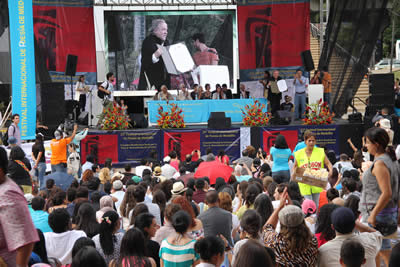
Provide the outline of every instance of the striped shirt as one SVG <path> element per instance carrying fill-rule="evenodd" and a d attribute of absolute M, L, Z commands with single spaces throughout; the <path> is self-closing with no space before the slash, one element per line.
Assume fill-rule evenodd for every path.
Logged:
<path fill-rule="evenodd" d="M 176 245 L 170 244 L 165 238 L 161 243 L 159 255 L 161 260 L 162 258 L 165 267 L 187 267 L 191 266 L 195 261 L 199 259 L 199 255 L 195 252 L 194 247 L 196 240 L 192 240 L 187 243 L 183 245 Z"/>

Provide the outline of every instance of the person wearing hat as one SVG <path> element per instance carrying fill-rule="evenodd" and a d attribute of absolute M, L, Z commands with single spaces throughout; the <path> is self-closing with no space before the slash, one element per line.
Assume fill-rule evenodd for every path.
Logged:
<path fill-rule="evenodd" d="M 389 119 L 384 118 L 380 120 L 379 121 L 379 127 L 383 129 L 388 133 L 389 137 L 389 144 L 387 145 L 392 145 L 394 136 L 394 132 L 395 131 L 391 130 L 391 123 Z"/>
<path fill-rule="evenodd" d="M 177 171 L 172 165 L 170 165 L 171 158 L 170 156 L 166 156 L 163 160 L 164 164 L 161 168 L 162 172 L 162 175 L 166 177 L 167 179 L 171 179 Z"/>
<path fill-rule="evenodd" d="M 69 137 L 63 138 L 63 133 L 59 130 L 57 129 L 54 133 L 55 138 L 51 140 L 50 147 L 51 145 L 51 159 L 50 157 L 51 165 L 51 172 L 66 172 L 67 158 L 67 145 L 72 142 L 72 141 L 75 137 L 77 131 L 78 125 L 76 124 L 75 123 L 72 135 Z"/>
<path fill-rule="evenodd" d="M 319 257 L 318 262 L 320 267 L 337 267 L 341 266 L 339 261 L 341 248 L 344 241 L 351 239 L 359 242 L 364 246 L 366 263 L 362 266 L 371 267 L 376 267 L 375 259 L 381 247 L 382 241 L 382 235 L 374 229 L 365 225 L 364 225 L 357 221 L 352 210 L 346 207 L 339 207 L 332 212 L 331 217 L 332 225 L 336 233 L 336 237 L 323 245 L 319 249 Z M 361 233 L 357 234 L 353 233 L 356 227 Z"/>
<path fill-rule="evenodd" d="M 121 180 L 117 179 L 112 184 L 112 189 L 113 193 L 110 195 L 113 197 L 119 200 L 116 203 L 115 201 L 115 206 L 118 213 L 120 214 L 120 210 L 119 208 L 124 198 L 125 193 L 123 190 L 123 184 Z"/>
<path fill-rule="evenodd" d="M 155 178 L 159 178 L 160 182 L 164 182 L 167 178 L 166 177 L 162 175 L 162 171 L 160 166 L 158 166 L 154 168 L 154 170 L 153 174 Z"/>
<path fill-rule="evenodd" d="M 263 230 L 264 236 L 264 245 L 275 250 L 276 262 L 279 266 L 315 266 L 317 261 L 318 249 L 318 242 L 315 236 L 314 237 L 307 226 L 306 226 L 302 209 L 292 204 L 291 200 L 287 192 L 287 189 L 285 189 L 278 208 L 274 210 L 274 211 L 264 226 Z M 279 234 L 275 231 L 278 221 L 279 220 L 281 228 Z"/>
<path fill-rule="evenodd" d="M 175 198 L 179 196 L 184 196 L 187 189 L 183 183 L 182 181 L 178 181 L 173 184 L 173 189 L 171 190 L 172 196 L 171 201 Z"/>

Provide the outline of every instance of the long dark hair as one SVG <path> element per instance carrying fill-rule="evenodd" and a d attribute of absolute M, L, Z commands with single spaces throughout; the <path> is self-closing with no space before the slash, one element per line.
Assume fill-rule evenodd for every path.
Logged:
<path fill-rule="evenodd" d="M 396 161 L 396 157 L 395 152 L 392 146 L 388 146 L 390 139 L 388 133 L 384 129 L 376 127 L 375 127 L 368 129 L 365 133 L 365 137 L 367 138 L 373 143 L 377 145 L 387 153 L 393 161 Z"/>
<path fill-rule="evenodd" d="M 113 211 L 108 211 L 102 216 L 102 220 L 101 222 L 99 231 L 101 248 L 102 248 L 105 255 L 111 255 L 114 251 L 114 237 L 113 233 L 115 229 L 119 219 L 119 216 L 117 212 Z"/>
<path fill-rule="evenodd" d="M 256 198 L 255 202 L 254 203 L 254 208 L 256 212 L 260 215 L 261 219 L 261 225 L 264 225 L 274 211 L 272 203 L 270 197 L 265 194 L 259 194 Z"/>
<path fill-rule="evenodd" d="M 137 228 L 131 228 L 125 233 L 121 242 L 120 253 L 120 257 L 118 261 L 118 266 L 130 266 L 151 267 L 151 263 L 149 259 L 144 255 L 146 255 L 145 248 L 146 248 L 145 244 L 146 240 L 144 235 L 142 231 Z"/>
<path fill-rule="evenodd" d="M 315 233 L 321 233 L 321 235 L 324 239 L 328 241 L 333 239 L 335 236 L 335 231 L 331 226 L 332 224 L 331 219 L 331 215 L 334 210 L 340 206 L 333 204 L 326 204 L 320 208 L 316 223 L 316 229 Z"/>
<path fill-rule="evenodd" d="M 91 238 L 99 233 L 99 225 L 96 219 L 96 214 L 94 209 L 91 204 L 87 203 L 83 203 L 79 208 L 78 213 L 76 218 L 77 224 L 77 229 L 79 230 L 83 230 L 89 238 Z"/>
<path fill-rule="evenodd" d="M 79 251 L 75 256 L 72 261 L 71 267 L 82 267 L 91 266 L 106 267 L 107 265 L 104 259 L 95 248 L 89 246 L 85 246 L 80 250 Z"/>
<path fill-rule="evenodd" d="M 249 207 L 254 204 L 256 198 L 261 192 L 258 186 L 254 184 L 250 184 L 247 189 L 245 195 L 245 202 L 247 207 Z"/>
<path fill-rule="evenodd" d="M 280 134 L 276 137 L 276 138 L 274 147 L 278 149 L 287 149 L 288 147 L 287 141 L 286 140 L 284 136 Z"/>
<path fill-rule="evenodd" d="M 259 242 L 249 239 L 240 249 L 238 254 L 236 257 L 233 267 L 240 267 L 244 266 L 249 267 L 257 267 L 259 266 L 270 267 L 274 266 L 273 262 L 266 247 L 260 244 Z"/>

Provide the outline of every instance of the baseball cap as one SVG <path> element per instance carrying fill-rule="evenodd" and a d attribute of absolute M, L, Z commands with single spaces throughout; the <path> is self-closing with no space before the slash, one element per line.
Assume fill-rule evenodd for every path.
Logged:
<path fill-rule="evenodd" d="M 166 156 L 165 158 L 164 156 L 163 162 L 168 163 L 170 162 L 171 158 L 170 156 Z"/>
<path fill-rule="evenodd" d="M 138 176 L 134 176 L 131 178 L 136 184 L 137 182 L 137 184 L 141 182 L 143 180 Z"/>
<path fill-rule="evenodd" d="M 304 220 L 304 215 L 302 209 L 294 205 L 287 205 L 280 211 L 278 215 L 280 223 L 285 226 L 290 227 L 295 227 L 301 224 Z"/>
<path fill-rule="evenodd" d="M 346 207 L 339 207 L 332 212 L 331 217 L 331 221 L 333 226 L 336 231 L 342 234 L 347 234 L 352 232 L 355 226 L 355 219 L 354 214 L 352 210 Z"/>
<path fill-rule="evenodd" d="M 123 185 L 121 181 L 119 180 L 117 180 L 113 182 L 113 187 L 115 190 L 119 190 L 122 189 Z"/>
<path fill-rule="evenodd" d="M 305 215 L 312 214 L 314 214 L 316 210 L 316 205 L 313 200 L 307 199 L 305 199 L 302 204 L 302 210 Z"/>
<path fill-rule="evenodd" d="M 154 168 L 154 175 L 156 176 L 160 176 L 162 172 L 161 167 L 158 166 Z"/>

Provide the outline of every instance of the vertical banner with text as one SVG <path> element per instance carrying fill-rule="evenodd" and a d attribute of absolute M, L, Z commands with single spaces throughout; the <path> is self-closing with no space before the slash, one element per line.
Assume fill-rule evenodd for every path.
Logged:
<path fill-rule="evenodd" d="M 36 121 L 36 95 L 34 46 L 33 25 L 32 0 L 17 0 L 9 4 L 10 36 L 11 57 L 12 71 L 12 113 L 20 115 L 20 122 L 21 138 L 25 140 L 28 139 L 35 139 Z"/>

